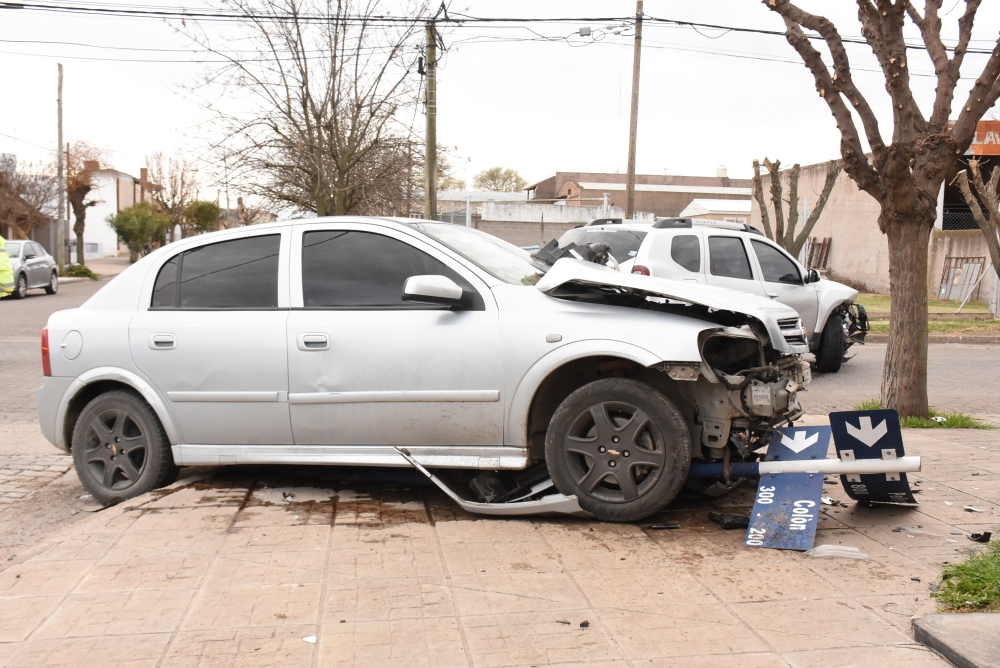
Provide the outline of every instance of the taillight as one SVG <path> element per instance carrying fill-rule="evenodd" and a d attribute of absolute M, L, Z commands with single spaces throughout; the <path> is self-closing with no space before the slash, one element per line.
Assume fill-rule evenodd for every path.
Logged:
<path fill-rule="evenodd" d="M 633 274 L 638 274 L 646 276 L 650 276 L 650 272 L 648 268 L 642 265 L 634 265 L 631 272 Z"/>
<path fill-rule="evenodd" d="M 43 370 L 43 375 L 47 377 L 51 377 L 51 368 L 49 350 L 49 341 L 47 328 L 43 328 L 42 332 L 41 343 L 42 362 Z"/>

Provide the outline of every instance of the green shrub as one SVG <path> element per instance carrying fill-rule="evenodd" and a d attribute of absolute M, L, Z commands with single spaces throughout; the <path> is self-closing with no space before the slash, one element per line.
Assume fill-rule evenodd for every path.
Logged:
<path fill-rule="evenodd" d="M 75 265 L 70 265 L 65 274 L 70 277 L 85 278 L 95 281 L 99 280 L 99 276 L 93 272 L 90 268 L 80 264 L 73 264 Z"/>

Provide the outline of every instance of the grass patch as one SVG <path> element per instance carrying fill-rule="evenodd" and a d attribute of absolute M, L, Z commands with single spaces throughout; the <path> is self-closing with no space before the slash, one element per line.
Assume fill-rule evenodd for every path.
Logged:
<path fill-rule="evenodd" d="M 864 306 L 869 311 L 879 313 L 891 312 L 891 301 L 889 295 L 885 295 L 870 293 L 860 293 L 856 301 Z M 961 300 L 929 300 L 928 312 L 935 313 L 955 313 L 961 304 Z M 989 313 L 988 304 L 970 300 L 962 310 L 962 313 Z"/>
<path fill-rule="evenodd" d="M 942 583 L 932 594 L 948 611 L 1000 611 L 1000 542 L 992 542 L 987 549 L 971 556 L 964 563 L 947 565 L 943 570 L 941 577 Z"/>
<path fill-rule="evenodd" d="M 943 413 L 930 408 L 928 419 L 916 417 L 900 417 L 900 424 L 901 428 L 939 428 L 980 429 L 988 430 L 995 429 L 995 427 L 976 418 L 960 413 Z M 859 411 L 880 410 L 882 407 L 878 399 L 869 399 L 856 404 L 854 408 Z"/>
<path fill-rule="evenodd" d="M 1000 335 L 1000 318 L 991 320 L 933 320 L 928 322 L 928 333 L 936 334 Z M 869 332 L 879 334 L 887 334 L 889 330 L 889 320 L 871 320 L 869 324 Z"/>

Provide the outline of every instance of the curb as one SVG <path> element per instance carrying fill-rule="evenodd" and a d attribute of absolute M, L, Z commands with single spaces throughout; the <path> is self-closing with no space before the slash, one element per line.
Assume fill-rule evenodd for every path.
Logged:
<path fill-rule="evenodd" d="M 933 334 L 928 336 L 928 342 L 936 344 L 961 344 L 984 345 L 991 345 L 1000 344 L 1000 335 L 964 335 L 960 334 L 948 335 Z M 888 343 L 888 334 L 873 334 L 869 333 L 865 339 L 865 343 L 873 343 L 884 344 Z"/>
<path fill-rule="evenodd" d="M 955 666 L 959 668 L 1000 668 L 1000 613 L 951 613 L 931 615 L 913 621 L 914 638 L 920 643 L 934 650 Z"/>

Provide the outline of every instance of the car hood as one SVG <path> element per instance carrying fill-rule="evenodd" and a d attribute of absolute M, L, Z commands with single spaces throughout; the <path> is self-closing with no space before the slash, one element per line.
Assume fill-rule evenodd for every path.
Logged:
<path fill-rule="evenodd" d="M 710 312 L 721 311 L 745 315 L 758 321 L 765 327 L 775 348 L 783 352 L 804 353 L 808 351 L 798 314 L 794 309 L 766 298 L 716 287 L 661 278 L 630 274 L 590 262 L 563 257 L 555 262 L 534 287 L 544 293 L 556 296 L 574 287 L 605 287 L 648 296 L 660 297 L 684 305 L 704 307 Z"/>

